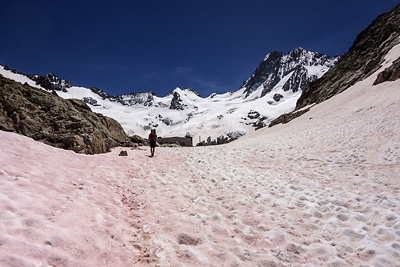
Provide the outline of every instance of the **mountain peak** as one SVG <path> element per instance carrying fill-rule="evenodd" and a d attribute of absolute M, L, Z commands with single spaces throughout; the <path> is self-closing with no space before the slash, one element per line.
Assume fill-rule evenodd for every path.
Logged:
<path fill-rule="evenodd" d="M 194 93 L 196 96 L 201 97 L 199 93 L 198 93 L 194 90 L 190 88 L 182 88 L 184 89 L 177 87 L 176 87 L 168 93 L 167 96 L 170 95 L 174 95 L 175 91 L 176 92 L 179 94 L 185 92 L 187 92 Z"/>
<path fill-rule="evenodd" d="M 281 57 L 283 54 L 282 52 L 278 51 L 273 51 L 269 53 L 265 56 L 265 57 L 262 62 L 270 60 L 271 61 L 276 60 L 276 59 Z"/>
<path fill-rule="evenodd" d="M 268 54 L 260 64 L 251 76 L 241 87 L 246 98 L 258 91 L 260 92 L 257 97 L 263 97 L 279 86 L 285 89 L 285 91 L 291 90 L 293 93 L 303 89 L 312 81 L 320 77 L 330 68 L 334 65 L 338 58 L 336 57 L 330 57 L 317 52 L 311 52 L 301 47 L 297 47 L 286 55 L 278 51 L 274 51 Z"/>
<path fill-rule="evenodd" d="M 303 48 L 304 47 L 298 47 L 294 49 L 290 52 L 289 53 L 289 54 L 294 53 L 302 53 L 311 52 L 309 51 L 308 50 Z"/>

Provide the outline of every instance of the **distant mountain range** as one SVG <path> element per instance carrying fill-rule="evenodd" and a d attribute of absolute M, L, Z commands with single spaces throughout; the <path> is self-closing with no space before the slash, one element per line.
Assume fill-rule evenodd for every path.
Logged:
<path fill-rule="evenodd" d="M 156 128 L 159 136 L 182 136 L 189 135 L 194 138 L 193 144 L 200 142 L 207 143 L 225 142 L 232 138 L 236 138 L 267 125 L 275 118 L 294 109 L 303 89 L 313 81 L 319 78 L 338 62 L 339 57 L 332 57 L 316 52 L 311 52 L 301 48 L 297 48 L 287 54 L 275 51 L 270 53 L 264 58 L 251 76 L 238 90 L 221 94 L 213 94 L 203 99 L 195 90 L 175 88 L 167 96 L 159 97 L 153 92 L 134 93 L 124 95 L 112 96 L 100 89 L 94 87 L 88 88 L 74 86 L 70 83 L 49 72 L 46 76 L 36 75 L 26 75 L 7 67 L 0 67 L 0 74 L 8 78 L 55 93 L 64 98 L 77 98 L 88 104 L 92 110 L 115 119 L 120 123 L 129 135 L 147 136 L 150 128 Z"/>

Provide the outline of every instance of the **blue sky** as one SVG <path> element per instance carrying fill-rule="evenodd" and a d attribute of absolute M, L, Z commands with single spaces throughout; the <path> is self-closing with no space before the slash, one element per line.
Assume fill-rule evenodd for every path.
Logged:
<path fill-rule="evenodd" d="M 164 96 L 175 87 L 192 88 L 205 97 L 214 92 L 220 93 L 236 90 L 249 77 L 266 54 L 274 50 L 286 53 L 297 47 L 301 47 L 333 56 L 347 52 L 359 32 L 366 28 L 378 15 L 392 9 L 399 2 L 392 0 L 187 0 L 138 0 L 90 1 L 80 0 L 43 1 L 1 0 L 2 17 L 0 45 L 0 63 L 28 74 L 36 73 L 44 75 L 51 72 L 75 85 L 87 87 L 95 86 L 113 95 L 147 91 L 153 91 L 160 96 Z"/>

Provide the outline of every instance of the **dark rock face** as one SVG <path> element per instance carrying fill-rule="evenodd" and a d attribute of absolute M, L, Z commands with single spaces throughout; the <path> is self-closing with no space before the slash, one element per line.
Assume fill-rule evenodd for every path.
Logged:
<path fill-rule="evenodd" d="M 308 108 L 301 111 L 293 112 L 285 114 L 282 115 L 277 118 L 270 123 L 268 127 L 272 127 L 278 124 L 283 124 L 287 123 L 296 118 L 302 115 L 310 110 L 310 108 Z"/>
<path fill-rule="evenodd" d="M 319 78 L 315 75 L 309 75 L 308 77 L 308 72 L 306 68 L 302 66 L 298 66 L 294 71 L 294 72 L 287 82 L 283 85 L 283 91 L 287 91 L 291 90 L 292 92 L 296 92 L 303 89 L 304 88 L 311 82 Z"/>
<path fill-rule="evenodd" d="M 169 126 L 173 124 L 173 121 L 171 119 L 167 118 L 163 118 L 161 121 L 166 125 Z"/>
<path fill-rule="evenodd" d="M 146 138 L 145 140 L 144 138 L 137 135 L 132 135 L 134 136 L 129 137 L 130 141 L 134 143 L 141 144 L 147 144 Z"/>
<path fill-rule="evenodd" d="M 98 104 L 97 100 L 96 100 L 91 97 L 83 97 L 82 101 L 86 103 L 87 104 L 94 106 L 100 106 L 102 105 Z"/>
<path fill-rule="evenodd" d="M 245 92 L 247 97 L 260 86 L 263 85 L 264 87 L 263 93 L 271 90 L 280 80 L 277 74 L 279 67 L 279 63 L 284 53 L 276 51 L 272 51 L 267 57 L 267 58 L 262 61 L 248 80 L 241 86 L 247 88 Z"/>
<path fill-rule="evenodd" d="M 178 244 L 180 244 L 194 246 L 198 245 L 202 243 L 202 240 L 198 238 L 192 237 L 186 234 L 182 233 L 180 233 L 179 235 L 178 233 L 177 240 Z"/>
<path fill-rule="evenodd" d="M 254 110 L 251 110 L 248 114 L 248 118 L 253 119 L 259 118 L 260 117 L 260 113 Z"/>
<path fill-rule="evenodd" d="M 128 156 L 128 155 L 127 151 L 121 151 L 118 156 Z"/>
<path fill-rule="evenodd" d="M 256 129 L 254 130 L 258 130 L 266 126 L 266 124 L 261 120 L 257 120 L 253 125 L 253 127 Z"/>
<path fill-rule="evenodd" d="M 334 65 L 337 59 L 315 52 L 311 52 L 301 48 L 297 48 L 285 55 L 281 52 L 275 51 L 268 54 L 264 60 L 259 65 L 255 71 L 247 81 L 243 83 L 242 88 L 246 88 L 245 92 L 247 97 L 253 92 L 262 86 L 262 90 L 261 97 L 262 97 L 269 93 L 281 80 L 285 76 L 293 72 L 293 73 L 287 82 L 283 86 L 283 90 L 288 91 L 297 92 L 305 87 L 312 81 L 318 78 L 316 75 L 310 75 L 307 70 L 306 66 L 325 66 L 330 68 Z"/>
<path fill-rule="evenodd" d="M 353 85 L 369 76 L 379 69 L 383 61 L 386 54 L 398 43 L 398 39 L 400 35 L 400 4 L 391 10 L 379 16 L 364 30 L 359 34 L 347 53 L 342 56 L 332 69 L 320 78 L 310 83 L 307 87 L 303 89 L 302 94 L 297 102 L 295 110 L 291 113 L 282 115 L 270 123 L 269 127 L 281 123 L 286 123 L 308 111 L 308 109 L 300 111 L 299 110 L 314 103 L 320 103 L 344 91 Z M 400 78 L 400 59 L 397 59 L 392 65 L 379 74 L 374 84 L 377 84 L 382 82 L 395 80 Z"/>
<path fill-rule="evenodd" d="M 108 152 L 110 148 L 118 145 L 127 138 L 126 134 L 120 124 L 114 120 L 97 113 L 93 113 L 87 105 L 82 101 L 75 99 L 66 100 L 45 91 L 38 89 L 12 81 L 0 76 L 0 129 L 19 133 L 53 146 L 72 150 L 79 153 L 91 154 Z"/>
<path fill-rule="evenodd" d="M 111 99 L 114 97 L 110 95 L 104 91 L 98 88 L 94 87 L 90 87 L 90 90 L 94 93 L 98 95 L 104 99 Z"/>
<path fill-rule="evenodd" d="M 341 57 L 335 66 L 319 79 L 311 83 L 308 87 L 304 89 L 302 95 L 297 101 L 296 110 L 313 103 L 319 103 L 324 101 L 337 94 L 342 92 L 351 86 L 369 76 L 379 68 L 384 59 L 384 57 L 393 46 L 397 44 L 397 39 L 400 35 L 400 4 L 391 10 L 379 16 L 363 31 L 359 34 L 347 53 Z"/>
<path fill-rule="evenodd" d="M 176 92 L 174 92 L 173 95 L 173 99 L 171 101 L 170 107 L 169 107 L 170 109 L 179 110 L 183 110 L 185 105 L 182 104 L 182 99 L 180 98 L 180 94 Z"/>
<path fill-rule="evenodd" d="M 72 87 L 72 84 L 65 80 L 63 80 L 59 78 L 54 74 L 50 73 L 45 76 L 43 76 L 35 74 L 26 76 L 35 81 L 37 85 L 39 85 L 44 88 L 51 91 L 53 90 L 58 91 L 62 91 L 66 92 L 68 88 Z"/>
<path fill-rule="evenodd" d="M 380 73 L 379 73 L 377 78 L 374 83 L 374 85 L 375 85 L 388 81 L 394 81 L 400 78 L 400 57 L 395 61 L 394 61 L 392 65 Z"/>
<path fill-rule="evenodd" d="M 154 99 L 155 93 L 151 91 L 142 93 L 135 93 L 123 95 L 113 96 L 100 89 L 95 87 L 91 87 L 90 90 L 94 93 L 98 95 L 103 99 L 107 99 L 113 102 L 117 102 L 123 105 L 130 106 L 140 104 L 140 105 L 149 106 L 149 107 L 154 105 Z M 92 105 L 92 103 L 87 98 L 88 102 L 84 101 L 89 104 Z"/>
<path fill-rule="evenodd" d="M 275 94 L 273 97 L 273 99 L 277 102 L 278 102 L 284 97 L 280 94 Z"/>

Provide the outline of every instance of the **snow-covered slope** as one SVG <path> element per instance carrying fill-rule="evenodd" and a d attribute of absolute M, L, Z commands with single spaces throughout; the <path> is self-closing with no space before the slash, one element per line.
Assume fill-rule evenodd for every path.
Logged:
<path fill-rule="evenodd" d="M 17 134 L 0 131 L 0 266 L 269 266 L 400 266 L 400 119 L 400 80 L 373 85 L 378 73 L 389 67 L 400 56 L 400 44 L 388 54 L 380 70 L 341 93 L 311 108 L 309 112 L 285 125 L 262 129 L 228 145 L 190 148 L 157 148 L 155 158 L 150 158 L 148 150 L 128 150 L 128 157 L 117 157 L 122 148 L 114 148 L 111 153 L 89 156 L 54 148 Z"/>
<path fill-rule="evenodd" d="M 194 144 L 205 140 L 209 137 L 216 138 L 220 136 L 226 136 L 230 138 L 238 137 L 269 124 L 271 120 L 282 114 L 293 110 L 301 93 L 301 89 L 311 81 L 323 75 L 336 62 L 337 58 L 332 58 L 300 48 L 297 48 L 285 56 L 279 52 L 273 52 L 267 55 L 250 78 L 236 91 L 223 94 L 213 94 L 203 99 L 195 90 L 175 88 L 166 97 L 157 97 L 154 92 L 135 93 L 126 95 L 112 96 L 97 88 L 85 88 L 72 85 L 66 81 L 59 79 L 53 74 L 49 74 L 45 77 L 34 75 L 29 75 L 30 78 L 34 78 L 37 82 L 31 80 L 24 75 L 7 70 L 1 67 L 0 72 L 3 76 L 47 90 L 56 90 L 58 95 L 64 98 L 78 98 L 88 103 L 92 110 L 118 120 L 127 133 L 131 135 L 135 134 L 147 137 L 150 128 L 156 128 L 158 135 L 163 137 L 191 135 L 194 139 Z"/>

